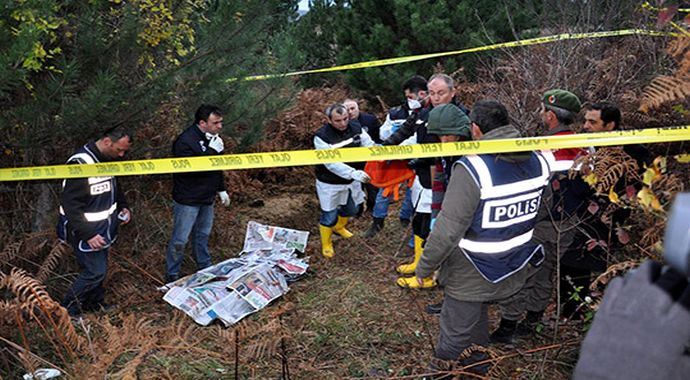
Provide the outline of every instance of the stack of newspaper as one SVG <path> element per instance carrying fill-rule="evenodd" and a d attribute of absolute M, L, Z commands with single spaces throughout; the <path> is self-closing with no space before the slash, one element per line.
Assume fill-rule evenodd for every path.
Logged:
<path fill-rule="evenodd" d="M 263 308 L 275 299 L 289 291 L 288 283 L 296 280 L 305 273 L 308 267 L 307 258 L 298 258 L 295 251 L 305 252 L 309 232 L 264 225 L 252 221 L 248 223 L 243 250 L 237 258 L 229 259 L 171 283 L 167 284 L 159 289 L 166 292 L 163 300 L 183 311 L 201 325 L 207 325 L 217 318 L 227 326 L 233 325 L 246 316 Z"/>

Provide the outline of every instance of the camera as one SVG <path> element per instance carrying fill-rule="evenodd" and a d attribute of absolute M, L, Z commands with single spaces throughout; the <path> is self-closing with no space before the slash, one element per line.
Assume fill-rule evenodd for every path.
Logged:
<path fill-rule="evenodd" d="M 664 257 L 666 262 L 672 267 L 686 276 L 690 277 L 690 193 L 679 193 L 674 200 L 670 215 L 668 219 L 664 239 Z"/>

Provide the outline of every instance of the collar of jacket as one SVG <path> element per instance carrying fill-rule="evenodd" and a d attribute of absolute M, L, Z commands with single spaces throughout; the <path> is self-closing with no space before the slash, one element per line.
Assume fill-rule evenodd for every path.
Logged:
<path fill-rule="evenodd" d="M 329 123 L 326 123 L 327 126 L 337 135 L 341 136 L 345 135 L 350 131 L 351 127 L 351 122 L 353 121 L 349 121 L 346 128 L 344 130 L 340 130 L 336 128 Z"/>
<path fill-rule="evenodd" d="M 90 151 L 94 153 L 98 162 L 104 162 L 111 161 L 111 159 L 109 159 L 103 155 L 103 154 L 98 148 L 95 141 L 91 141 L 93 142 L 89 142 L 86 146 Z"/>
<path fill-rule="evenodd" d="M 199 125 L 195 123 L 192 127 L 196 127 L 194 128 L 192 128 L 197 136 L 201 139 L 207 140 L 208 142 L 208 138 L 206 137 L 206 133 L 202 131 Z"/>
<path fill-rule="evenodd" d="M 521 137 L 520 133 L 517 128 L 511 125 L 506 125 L 494 129 L 482 135 L 482 137 L 478 140 L 509 139 L 519 138 Z M 521 161 L 529 159 L 531 156 L 531 152 L 527 151 L 525 152 L 521 152 L 501 153 L 497 154 L 497 158 L 508 161 Z"/>
<path fill-rule="evenodd" d="M 544 132 L 543 136 L 551 136 L 564 132 L 574 133 L 574 132 L 570 126 L 566 125 L 559 124 L 556 128 L 551 129 Z"/>

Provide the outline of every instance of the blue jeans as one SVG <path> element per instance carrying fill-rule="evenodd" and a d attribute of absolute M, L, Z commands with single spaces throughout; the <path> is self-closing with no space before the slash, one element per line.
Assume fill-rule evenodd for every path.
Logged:
<path fill-rule="evenodd" d="M 354 202 L 351 194 L 349 193 L 347 203 L 336 208 L 336 209 L 329 211 L 321 211 L 320 224 L 327 227 L 333 227 L 337 222 L 337 216 L 347 217 L 351 217 L 357 214 L 359 207 Z"/>
<path fill-rule="evenodd" d="M 183 259 L 185 246 L 188 241 L 191 233 L 192 247 L 192 251 L 199 270 L 203 269 L 211 265 L 211 258 L 208 249 L 208 242 L 213 223 L 214 212 L 213 211 L 213 204 L 197 206 L 184 205 L 173 201 L 173 214 L 174 224 L 172 237 L 167 247 L 166 260 L 166 271 L 168 277 L 179 276 L 181 266 Z"/>
<path fill-rule="evenodd" d="M 102 284 L 106 276 L 107 271 L 108 249 L 87 253 L 80 251 L 76 245 L 72 245 L 77 260 L 81 268 L 80 273 L 67 292 L 62 302 L 62 306 L 66 308 L 70 315 L 78 315 L 85 311 L 89 311 L 94 310 L 104 303 L 104 290 Z"/>
<path fill-rule="evenodd" d="M 372 213 L 373 217 L 378 218 L 387 218 L 388 208 L 391 200 L 393 196 L 391 194 L 387 197 L 383 197 L 383 189 L 379 189 L 379 191 L 376 197 L 375 205 Z M 400 219 L 406 219 L 411 220 L 414 210 L 411 197 L 411 189 L 408 187 L 406 191 L 404 200 L 400 210 Z"/>

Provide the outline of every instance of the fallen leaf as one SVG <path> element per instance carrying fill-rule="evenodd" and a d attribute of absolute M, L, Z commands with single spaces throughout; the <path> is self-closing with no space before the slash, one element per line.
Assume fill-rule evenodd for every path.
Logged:
<path fill-rule="evenodd" d="M 605 242 L 602 240 L 591 239 L 587 241 L 586 246 L 588 251 L 590 251 L 599 246 L 603 248 L 606 248 L 607 246 L 606 242 Z"/>
<path fill-rule="evenodd" d="M 659 174 L 666 172 L 666 167 L 667 161 L 666 157 L 662 156 L 659 156 L 654 159 L 653 164 L 653 165 L 657 170 Z"/>
<path fill-rule="evenodd" d="M 616 228 L 616 235 L 618 239 L 621 244 L 627 244 L 630 240 L 630 238 L 627 232 L 624 228 L 620 227 Z"/>
<path fill-rule="evenodd" d="M 643 175 L 643 183 L 648 186 L 652 185 L 651 184 L 658 176 L 657 170 L 653 167 L 646 169 L 646 170 Z"/>
<path fill-rule="evenodd" d="M 663 26 L 672 20 L 673 18 L 676 14 L 678 10 L 679 6 L 674 4 L 675 5 L 670 5 L 661 10 L 660 11 L 658 16 L 657 25 L 659 27 Z"/>
<path fill-rule="evenodd" d="M 601 215 L 600 221 L 601 219 L 602 223 L 607 224 L 607 225 L 611 223 L 611 220 L 609 215 L 605 213 Z"/>
<path fill-rule="evenodd" d="M 630 185 L 626 186 L 626 193 L 627 199 L 632 201 L 635 198 L 637 191 L 633 185 Z"/>
<path fill-rule="evenodd" d="M 594 249 L 598 245 L 596 240 L 595 239 L 591 239 L 587 241 L 586 245 L 587 251 L 590 251 Z"/>
<path fill-rule="evenodd" d="M 680 163 L 690 163 L 690 154 L 680 154 L 673 157 Z M 690 14 L 689 15 L 690 17 Z"/>
<path fill-rule="evenodd" d="M 639 191 L 637 196 L 638 200 L 642 205 L 646 207 L 650 207 L 655 210 L 664 211 L 660 203 L 660 202 L 652 191 L 648 187 L 644 187 L 643 189 Z"/>
<path fill-rule="evenodd" d="M 592 187 L 598 182 L 598 180 L 597 176 L 593 173 L 590 173 L 583 177 L 583 180 Z"/>
<path fill-rule="evenodd" d="M 591 214 L 596 214 L 599 209 L 599 205 L 595 202 L 591 200 L 587 209 Z"/>
<path fill-rule="evenodd" d="M 558 179 L 554 179 L 551 184 L 554 191 L 556 191 L 560 190 L 560 183 Z"/>
<path fill-rule="evenodd" d="M 619 203 L 619 198 L 617 194 L 614 190 L 614 187 L 611 187 L 611 188 L 608 195 L 609 199 L 612 203 Z"/>

